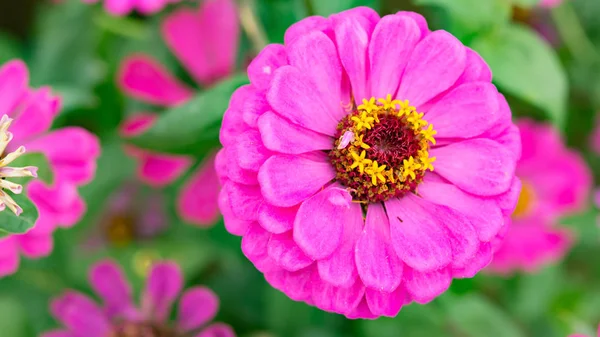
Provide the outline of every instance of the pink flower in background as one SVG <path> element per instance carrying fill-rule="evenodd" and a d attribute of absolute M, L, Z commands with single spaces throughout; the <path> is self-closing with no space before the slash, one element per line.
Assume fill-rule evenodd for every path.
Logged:
<path fill-rule="evenodd" d="M 542 8 L 543 7 L 551 8 L 559 6 L 564 0 L 540 0 L 539 4 Z"/>
<path fill-rule="evenodd" d="M 230 326 L 220 323 L 214 323 L 207 325 L 217 314 L 219 303 L 217 296 L 209 289 L 204 287 L 193 287 L 183 293 L 179 302 L 177 319 L 171 323 L 170 316 L 172 306 L 180 295 L 183 287 L 183 277 L 178 265 L 172 262 L 163 262 L 155 264 L 152 268 L 141 296 L 139 308 L 134 303 L 131 288 L 118 265 L 110 261 L 104 261 L 96 264 L 91 270 L 90 281 L 92 287 L 103 302 L 103 307 L 97 304 L 87 296 L 73 290 L 68 291 L 51 302 L 51 312 L 67 329 L 48 332 L 41 336 L 46 337 L 84 336 L 89 337 L 134 336 L 178 336 L 183 335 L 193 337 L 235 337 L 235 333 Z"/>
<path fill-rule="evenodd" d="M 240 31 L 235 4 L 232 0 L 208 0 L 203 2 L 198 10 L 180 9 L 169 15 L 162 24 L 162 34 L 168 46 L 200 86 L 207 87 L 231 74 L 234 70 Z M 146 55 L 133 55 L 123 62 L 119 76 L 119 85 L 130 96 L 145 102 L 165 107 L 173 107 L 187 102 L 194 94 L 195 90 L 180 82 L 159 63 Z M 217 196 L 220 189 L 213 163 L 215 156 L 210 156 L 193 174 L 182 190 L 178 200 L 178 209 L 181 216 L 188 222 L 203 225 L 209 225 L 215 222 L 218 215 Z M 129 153 L 139 161 L 138 174 L 143 181 L 155 186 L 163 186 L 172 182 L 188 170 L 193 163 L 192 158 L 151 152 L 129 147 Z M 140 113 L 129 118 L 122 127 L 122 134 L 127 137 L 141 133 L 152 126 L 156 115 L 146 113 Z"/>
<path fill-rule="evenodd" d="M 25 189 L 28 196 L 38 208 L 39 218 L 34 228 L 24 234 L 7 236 L 0 239 L 0 277 L 14 272 L 18 269 L 20 252 L 30 258 L 38 258 L 49 254 L 53 246 L 52 233 L 58 227 L 69 227 L 79 221 L 85 211 L 85 205 L 78 192 L 78 187 L 89 182 L 95 174 L 97 157 L 100 151 L 99 141 L 95 136 L 82 128 L 68 127 L 56 130 L 49 130 L 60 109 L 60 100 L 51 94 L 50 89 L 46 87 L 38 89 L 29 88 L 27 67 L 23 62 L 16 60 L 7 63 L 0 68 L 0 115 L 6 114 L 14 120 L 10 129 L 13 138 L 9 148 L 24 145 L 28 152 L 41 152 L 48 158 L 54 178 L 53 184 L 49 186 L 38 180 L 28 183 Z"/>
<path fill-rule="evenodd" d="M 81 0 L 86 3 L 98 3 L 99 1 L 103 1 L 105 10 L 109 13 L 118 16 L 126 15 L 133 11 L 137 11 L 145 15 L 154 14 L 162 10 L 166 6 L 171 3 L 176 3 L 182 0 Z"/>
<path fill-rule="evenodd" d="M 529 120 L 523 120 L 518 123 L 522 142 L 522 156 L 517 166 L 517 175 L 523 184 L 517 207 L 512 215 L 507 213 L 506 222 L 513 222 L 496 254 L 490 268 L 497 272 L 506 273 L 518 270 L 532 271 L 547 263 L 561 259 L 571 247 L 571 236 L 568 230 L 555 227 L 560 216 L 584 209 L 592 186 L 591 172 L 580 155 L 566 147 L 557 131 L 549 125 L 537 123 Z"/>
<path fill-rule="evenodd" d="M 430 32 L 423 16 L 407 11 L 381 18 L 370 8 L 360 7 L 324 18 L 315 16 L 299 21 L 286 31 L 285 45 L 269 44 L 247 68 L 251 84 L 237 89 L 224 116 L 220 137 L 223 148 L 216 157 L 217 172 L 224 185 L 218 201 L 229 233 L 242 236 L 242 251 L 265 276 L 269 283 L 292 298 L 354 319 L 396 315 L 405 303 L 427 303 L 445 291 L 453 278 L 472 277 L 492 260 L 492 241 L 505 226 L 503 214 L 511 214 L 516 204 L 520 185 L 514 174 L 520 151 L 519 135 L 506 100 L 491 83 L 491 71 L 481 57 L 445 31 Z"/>

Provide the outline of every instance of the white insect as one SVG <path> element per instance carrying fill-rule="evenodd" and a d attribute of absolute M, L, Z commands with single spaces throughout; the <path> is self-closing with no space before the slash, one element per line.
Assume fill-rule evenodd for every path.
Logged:
<path fill-rule="evenodd" d="M 349 130 L 345 132 L 344 133 L 340 138 L 339 141 L 340 141 L 338 146 L 337 149 L 343 149 L 347 147 L 353 140 L 354 142 L 354 132 Z"/>

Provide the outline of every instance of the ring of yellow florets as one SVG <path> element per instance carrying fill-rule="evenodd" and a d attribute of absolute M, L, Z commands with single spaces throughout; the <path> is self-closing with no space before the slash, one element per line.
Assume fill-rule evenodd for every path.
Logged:
<path fill-rule="evenodd" d="M 336 180 L 349 189 L 355 201 L 367 203 L 385 201 L 391 198 L 401 197 L 410 192 L 415 190 L 427 170 L 433 170 L 434 157 L 429 156 L 430 144 L 435 144 L 435 131 L 432 125 L 423 119 L 423 113 L 419 113 L 406 101 L 392 100 L 390 94 L 385 98 L 365 100 L 338 124 L 338 137 L 334 145 L 334 149 L 329 152 L 330 159 L 336 171 Z"/>

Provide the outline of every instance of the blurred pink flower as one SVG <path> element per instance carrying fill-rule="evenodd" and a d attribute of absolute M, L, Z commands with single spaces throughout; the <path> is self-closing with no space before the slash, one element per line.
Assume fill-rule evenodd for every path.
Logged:
<path fill-rule="evenodd" d="M 31 89 L 28 85 L 28 70 L 23 62 L 16 60 L 7 63 L 0 68 L 0 115 L 5 114 L 14 119 L 10 131 L 14 136 L 9 148 L 24 145 L 28 152 L 41 152 L 49 159 L 54 177 L 54 184 L 49 186 L 37 179 L 27 184 L 26 193 L 39 210 L 39 218 L 33 229 L 22 235 L 9 235 L 0 239 L 0 277 L 14 272 L 18 269 L 20 252 L 30 258 L 37 258 L 48 255 L 53 248 L 52 233 L 58 227 L 70 227 L 81 219 L 86 207 L 76 188 L 89 182 L 95 174 L 97 157 L 100 151 L 99 141 L 95 136 L 82 128 L 68 127 L 56 130 L 49 130 L 60 109 L 60 99 L 52 95 L 49 88 Z"/>
<path fill-rule="evenodd" d="M 133 11 L 137 11 L 145 15 L 155 14 L 161 10 L 170 3 L 176 3 L 182 1 L 180 0 L 81 0 L 86 3 L 97 3 L 101 1 L 104 1 L 104 8 L 109 13 L 118 16 L 126 15 Z"/>
<path fill-rule="evenodd" d="M 239 35 L 239 25 L 235 3 L 231 0 L 208 0 L 203 2 L 198 10 L 180 9 L 167 16 L 162 26 L 162 33 L 166 43 L 199 85 L 207 87 L 233 73 L 235 65 Z M 160 64 L 147 55 L 134 55 L 126 59 L 122 64 L 118 80 L 122 89 L 130 96 L 149 103 L 167 107 L 177 106 L 186 102 L 194 95 L 195 90 L 180 82 Z M 218 216 L 217 196 L 220 188 L 214 167 L 214 156 L 210 156 L 192 175 L 181 191 L 178 200 L 178 209 L 181 216 L 188 222 L 200 225 L 212 225 Z M 128 152 L 139 161 L 138 174 L 142 180 L 154 186 L 163 186 L 172 182 L 189 169 L 193 163 L 193 158 L 179 155 L 161 154 L 130 147 Z M 129 137 L 143 132 L 152 126 L 156 116 L 148 113 L 140 113 L 127 119 L 121 129 L 124 136 Z"/>
<path fill-rule="evenodd" d="M 87 296 L 73 290 L 69 290 L 51 302 L 51 311 L 55 318 L 63 324 L 66 329 L 47 332 L 41 337 L 58 337 L 77 336 L 96 337 L 119 336 L 177 336 L 181 335 L 199 337 L 235 337 L 235 333 L 230 326 L 220 323 L 207 324 L 216 316 L 219 304 L 218 298 L 210 289 L 203 287 L 193 287 L 183 293 L 179 302 L 177 321 L 170 322 L 170 314 L 172 306 L 181 293 L 184 284 L 182 274 L 178 265 L 172 262 L 161 262 L 154 265 L 151 270 L 138 307 L 134 304 L 131 288 L 119 266 L 111 261 L 104 261 L 96 264 L 92 269 L 90 275 L 91 286 L 103 302 L 103 307 L 97 304 Z"/>
<path fill-rule="evenodd" d="M 541 7 L 545 7 L 550 8 L 559 6 L 564 0 L 540 0 L 539 4 Z"/>
<path fill-rule="evenodd" d="M 491 71 L 481 57 L 445 31 L 430 31 L 424 18 L 417 13 L 401 12 L 381 18 L 370 8 L 360 7 L 324 18 L 316 16 L 304 19 L 287 29 L 284 45 L 270 44 L 247 67 L 251 84 L 237 89 L 224 116 L 220 137 L 223 148 L 216 157 L 217 171 L 223 184 L 219 202 L 228 232 L 242 236 L 242 251 L 271 284 L 292 298 L 354 319 L 396 315 L 404 304 L 411 302 L 427 303 L 445 291 L 454 278 L 471 277 L 488 264 L 492 257 L 491 242 L 504 225 L 503 212 L 511 214 L 516 204 L 519 185 L 514 176 L 520 145 L 518 130 L 511 122 L 510 107 L 491 82 Z"/>
<path fill-rule="evenodd" d="M 496 272 L 507 273 L 517 270 L 532 271 L 547 263 L 561 259 L 571 247 L 571 236 L 568 230 L 555 227 L 560 216 L 581 210 L 585 207 L 592 185 L 591 173 L 583 159 L 578 153 L 566 147 L 557 131 L 552 126 L 522 119 L 518 124 L 521 133 L 522 145 L 522 156 L 517 166 L 517 176 L 521 179 L 522 188 L 517 206 L 512 215 L 507 214 L 507 223 L 512 219 L 512 224 L 495 256 L 490 268 Z"/>

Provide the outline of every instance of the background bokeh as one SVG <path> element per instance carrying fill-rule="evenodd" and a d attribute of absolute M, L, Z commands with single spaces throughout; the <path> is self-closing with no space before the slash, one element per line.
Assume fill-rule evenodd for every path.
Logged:
<path fill-rule="evenodd" d="M 220 296 L 221 308 L 217 319 L 231 324 L 240 336 L 331 337 L 359 336 L 370 337 L 562 337 L 578 331 L 593 336 L 600 318 L 600 244 L 596 207 L 590 199 L 587 211 L 564 218 L 560 224 L 574 231 L 576 244 L 563 261 L 543 268 L 534 273 L 499 276 L 482 272 L 473 279 L 455 280 L 449 291 L 428 305 L 409 305 L 397 317 L 368 321 L 352 321 L 291 300 L 269 286 L 240 252 L 240 239 L 227 233 L 221 222 L 207 230 L 187 224 L 176 214 L 175 200 L 185 176 L 164 189 L 156 190 L 135 183 L 135 164 L 124 152 L 117 128 L 126 116 L 137 111 L 167 112 L 126 97 L 116 85 L 116 74 L 123 57 L 140 51 L 152 56 L 193 87 L 195 83 L 174 58 L 159 36 L 160 19 L 177 7 L 172 5 L 158 15 L 114 17 L 104 12 L 100 5 L 90 6 L 74 0 L 56 4 L 50 1 L 18 0 L 0 0 L 0 64 L 14 58 L 21 58 L 28 64 L 33 86 L 49 85 L 63 97 L 64 108 L 53 126 L 80 125 L 98 135 L 103 145 L 96 178 L 81 190 L 89 209 L 84 219 L 71 229 L 56 231 L 54 251 L 49 257 L 37 260 L 23 259 L 19 273 L 0 280 L 0 336 L 13 337 L 37 336 L 41 332 L 59 326 L 48 313 L 48 301 L 69 287 L 90 293 L 87 277 L 89 265 L 108 256 L 119 261 L 139 291 L 152 260 L 173 259 L 181 264 L 187 285 L 206 284 Z M 374 7 L 381 15 L 401 10 L 414 10 L 426 15 L 431 28 L 449 30 L 465 44 L 480 52 L 494 71 L 494 82 L 507 97 L 516 118 L 525 116 L 553 124 L 562 134 L 569 146 L 581 152 L 599 179 L 600 161 L 589 145 L 600 101 L 600 0 L 568 0 L 560 7 L 550 10 L 530 8 L 537 1 L 514 0 L 240 0 L 240 8 L 249 9 L 258 31 L 245 24 L 237 59 L 240 70 L 246 65 L 263 42 L 282 42 L 285 28 L 310 14 L 326 15 L 360 5 Z M 145 215 L 156 211 L 164 226 L 144 238 L 133 235 L 126 229 Z M 127 192 L 136 195 L 130 205 L 117 213 L 111 211 L 111 201 L 123 193 L 124 185 Z M 217 97 L 209 103 L 226 107 L 228 97 Z M 195 155 L 202 160 L 209 151 L 196 151 Z M 167 131 L 178 136 L 177 127 Z M 196 6 L 190 1 L 180 6 Z M 167 137 L 155 142 L 169 142 Z"/>

